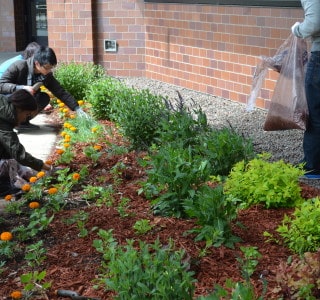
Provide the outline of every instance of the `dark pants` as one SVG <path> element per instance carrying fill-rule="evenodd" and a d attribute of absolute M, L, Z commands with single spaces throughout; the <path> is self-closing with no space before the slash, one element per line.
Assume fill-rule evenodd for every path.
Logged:
<path fill-rule="evenodd" d="M 320 173 L 320 51 L 312 52 L 308 63 L 307 68 L 305 82 L 306 96 L 308 105 L 309 113 L 309 118 L 306 130 L 304 134 L 303 144 L 305 167 L 308 170 L 314 170 L 318 173 Z"/>

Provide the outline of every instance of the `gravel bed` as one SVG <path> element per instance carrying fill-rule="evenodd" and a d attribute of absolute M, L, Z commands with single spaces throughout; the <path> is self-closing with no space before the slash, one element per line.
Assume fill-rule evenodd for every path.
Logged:
<path fill-rule="evenodd" d="M 271 153 L 273 161 L 283 160 L 288 163 L 297 164 L 303 157 L 303 151 L 302 146 L 303 134 L 302 130 L 264 131 L 263 127 L 267 114 L 267 110 L 256 108 L 252 111 L 248 112 L 245 104 L 240 103 L 219 97 L 198 92 L 184 88 L 169 84 L 145 78 L 118 78 L 126 85 L 138 89 L 148 89 L 154 94 L 160 95 L 167 98 L 172 101 L 178 100 L 178 91 L 189 106 L 194 102 L 200 106 L 202 110 L 206 113 L 209 123 L 216 127 L 220 128 L 225 126 L 232 127 L 237 133 L 241 134 L 245 137 L 251 138 L 253 142 L 255 152 L 258 153 L 266 152 Z M 299 179 L 300 181 L 315 187 L 320 188 L 320 180 Z"/>

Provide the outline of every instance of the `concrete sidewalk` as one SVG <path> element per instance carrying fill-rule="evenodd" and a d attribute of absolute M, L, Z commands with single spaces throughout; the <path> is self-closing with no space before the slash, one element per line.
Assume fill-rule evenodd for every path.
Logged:
<path fill-rule="evenodd" d="M 35 157 L 41 159 L 45 161 L 52 152 L 56 144 L 57 136 L 57 128 L 49 124 L 48 121 L 51 115 L 43 114 L 38 114 L 35 118 L 31 120 L 31 123 L 40 126 L 40 130 L 32 130 L 24 131 L 18 134 L 19 139 L 22 145 L 25 147 L 26 151 L 33 155 Z"/>

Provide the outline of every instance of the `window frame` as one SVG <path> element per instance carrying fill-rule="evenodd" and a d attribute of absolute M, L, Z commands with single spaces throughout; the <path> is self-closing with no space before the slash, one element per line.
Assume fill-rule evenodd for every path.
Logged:
<path fill-rule="evenodd" d="M 301 7 L 301 2 L 298 0 L 144 0 L 144 2 L 157 3 L 173 3 L 196 4 L 201 4 L 222 5 L 245 6 L 249 6 L 272 7 L 289 7 L 287 8 Z"/>

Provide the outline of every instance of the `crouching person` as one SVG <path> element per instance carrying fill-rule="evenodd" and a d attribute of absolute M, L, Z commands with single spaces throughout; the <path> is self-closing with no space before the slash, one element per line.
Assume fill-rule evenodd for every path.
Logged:
<path fill-rule="evenodd" d="M 44 163 L 41 159 L 37 159 L 27 152 L 26 152 L 24 147 L 20 142 L 17 134 L 13 129 L 20 124 L 33 117 L 38 113 L 38 107 L 35 99 L 27 90 L 18 90 L 8 97 L 4 95 L 0 95 L 0 196 L 16 193 L 19 179 L 28 180 L 33 175 L 33 171 L 50 170 L 50 165 Z"/>

